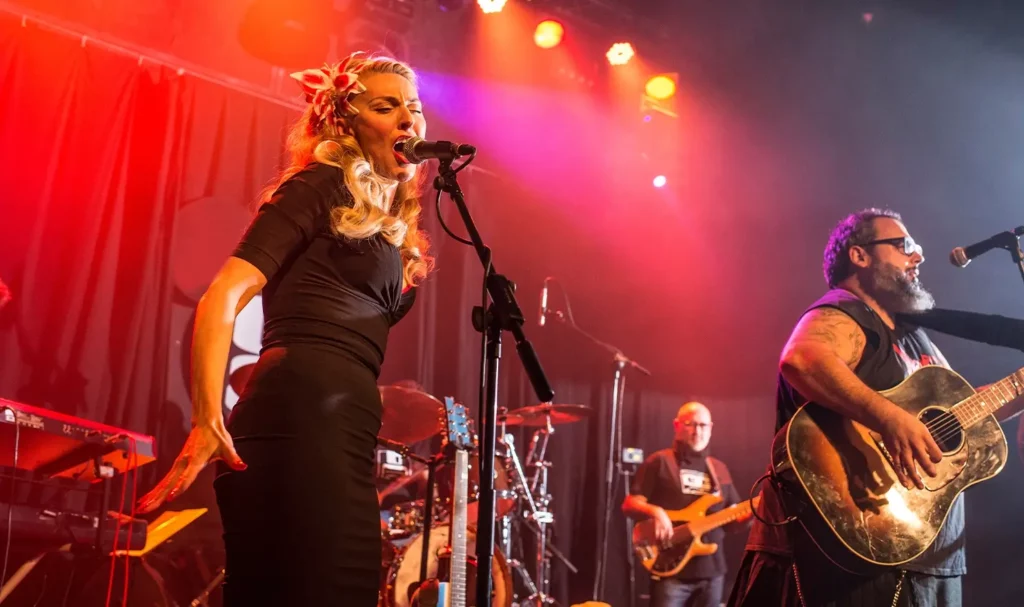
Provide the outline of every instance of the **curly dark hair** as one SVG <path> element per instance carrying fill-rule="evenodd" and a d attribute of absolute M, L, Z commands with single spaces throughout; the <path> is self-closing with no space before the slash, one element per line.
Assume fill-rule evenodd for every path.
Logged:
<path fill-rule="evenodd" d="M 880 218 L 890 218 L 902 222 L 901 214 L 887 209 L 868 208 L 849 215 L 838 223 L 832 231 L 824 251 L 823 262 L 823 270 L 826 281 L 830 288 L 834 288 L 838 283 L 851 275 L 852 269 L 848 254 L 850 247 L 872 241 L 876 236 L 874 225 L 874 220 Z"/>

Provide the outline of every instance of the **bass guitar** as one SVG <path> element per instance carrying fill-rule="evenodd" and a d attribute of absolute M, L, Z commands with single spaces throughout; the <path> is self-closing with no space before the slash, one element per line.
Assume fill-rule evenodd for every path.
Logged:
<path fill-rule="evenodd" d="M 718 544 L 703 542 L 702 535 L 729 523 L 749 518 L 761 497 L 739 503 L 708 515 L 707 511 L 722 501 L 721 496 L 710 494 L 701 497 L 685 508 L 666 512 L 673 523 L 683 523 L 674 526 L 671 537 L 664 541 L 657 540 L 655 534 L 655 520 L 649 519 L 637 522 L 634 526 L 632 536 L 633 548 L 644 567 L 656 578 L 672 577 L 679 573 L 694 557 L 714 554 L 718 549 Z"/>

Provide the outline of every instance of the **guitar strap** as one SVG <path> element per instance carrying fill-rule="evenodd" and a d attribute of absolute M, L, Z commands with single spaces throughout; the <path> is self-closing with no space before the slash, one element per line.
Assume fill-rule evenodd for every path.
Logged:
<path fill-rule="evenodd" d="M 722 486 L 719 475 L 717 470 L 718 462 L 715 458 L 708 456 L 706 459 L 708 471 L 712 481 L 712 494 L 720 494 L 722 491 Z"/>
<path fill-rule="evenodd" d="M 682 485 L 680 475 L 680 467 L 675 450 L 673 448 L 671 455 L 667 458 L 668 462 L 668 466 L 675 485 L 680 493 L 682 492 Z"/>

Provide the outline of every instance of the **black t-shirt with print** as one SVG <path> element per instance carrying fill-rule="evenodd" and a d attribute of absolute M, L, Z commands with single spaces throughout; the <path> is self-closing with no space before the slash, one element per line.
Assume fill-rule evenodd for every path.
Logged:
<path fill-rule="evenodd" d="M 825 307 L 836 308 L 851 317 L 862 329 L 866 337 L 864 351 L 855 371 L 857 377 L 874 390 L 883 391 L 896 386 L 915 371 L 926 365 L 938 365 L 949 368 L 946 360 L 921 328 L 900 324 L 893 330 L 864 302 L 852 293 L 843 289 L 831 289 L 807 310 Z M 964 506 L 962 495 L 955 502 L 935 541 L 927 551 L 904 567 L 909 570 L 934 575 L 962 575 L 966 573 L 964 546 Z M 755 520 L 747 544 L 747 549 L 790 556 L 794 553 L 795 533 L 805 533 L 797 524 L 770 527 Z M 806 400 L 780 374 L 778 379 L 776 431 L 780 430 Z M 786 513 L 771 483 L 763 483 L 759 515 L 769 521 L 783 521 Z"/>
<path fill-rule="evenodd" d="M 638 470 L 631 487 L 631 494 L 644 496 L 649 503 L 671 511 L 685 508 L 704 495 L 720 493 L 724 501 L 709 509 L 709 514 L 740 501 L 729 472 L 724 463 L 704 453 L 695 453 L 680 445 L 673 448 L 660 450 L 648 457 Z M 675 578 L 682 580 L 696 580 L 714 578 L 725 574 L 726 568 L 723 546 L 713 555 L 695 557 Z M 727 532 L 746 527 L 743 523 L 734 523 L 706 533 L 702 538 L 705 543 L 721 543 Z"/>

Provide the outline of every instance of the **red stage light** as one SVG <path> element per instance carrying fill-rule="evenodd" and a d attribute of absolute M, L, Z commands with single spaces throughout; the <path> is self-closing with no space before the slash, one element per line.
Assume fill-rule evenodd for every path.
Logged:
<path fill-rule="evenodd" d="M 552 20 L 545 20 L 537 25 L 534 35 L 534 40 L 537 46 L 544 49 L 548 49 L 553 48 L 560 43 L 564 34 L 564 28 L 559 22 Z"/>
<path fill-rule="evenodd" d="M 670 99 L 676 94 L 676 82 L 672 77 L 663 74 L 654 76 L 648 80 L 645 86 L 645 91 L 647 95 L 656 100 L 663 101 Z"/>

